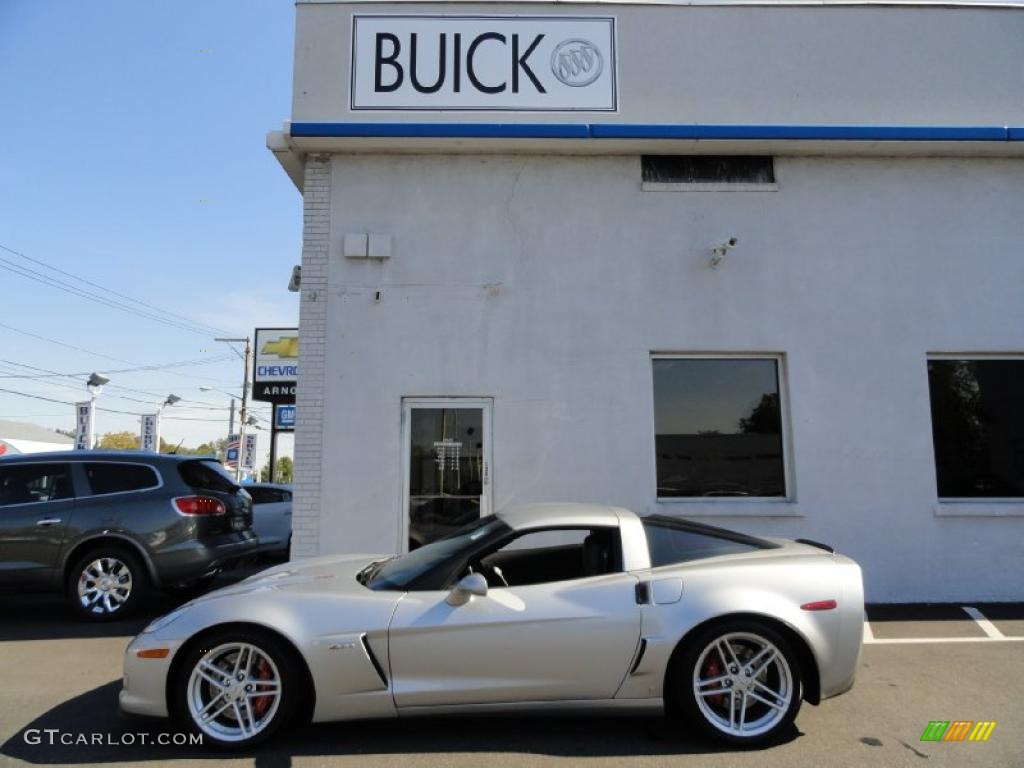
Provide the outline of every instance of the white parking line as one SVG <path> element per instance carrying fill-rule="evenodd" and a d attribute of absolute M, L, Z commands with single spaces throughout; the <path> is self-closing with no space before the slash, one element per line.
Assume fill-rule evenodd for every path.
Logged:
<path fill-rule="evenodd" d="M 997 642 L 1024 642 L 1024 637 L 1014 637 L 1005 635 L 976 608 L 968 606 L 962 606 L 963 611 L 974 620 L 986 635 L 982 637 L 933 637 L 911 638 L 876 638 L 867 619 L 863 624 L 863 644 L 923 644 Z"/>
<path fill-rule="evenodd" d="M 906 638 L 875 638 L 871 640 L 864 640 L 865 644 L 929 644 L 952 643 L 988 643 L 1011 642 L 1024 642 L 1024 637 L 1004 637 L 999 638 L 987 637 L 944 637 Z"/>
<path fill-rule="evenodd" d="M 978 625 L 987 636 L 992 639 L 1005 639 L 1004 634 L 976 608 L 968 606 L 961 607 Z"/>

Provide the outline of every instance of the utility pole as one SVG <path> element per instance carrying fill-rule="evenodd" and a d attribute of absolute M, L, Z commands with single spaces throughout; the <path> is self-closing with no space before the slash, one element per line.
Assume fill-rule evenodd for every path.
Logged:
<path fill-rule="evenodd" d="M 217 337 L 214 341 L 229 343 L 245 343 L 245 351 L 243 359 L 244 366 L 241 405 L 239 413 L 239 454 L 235 474 L 235 479 L 240 480 L 242 471 L 242 462 L 245 446 L 245 432 L 247 424 L 248 414 L 249 375 L 252 352 L 250 336 L 242 338 L 233 338 Z M 231 429 L 233 430 L 234 401 L 232 398 L 231 423 Z"/>

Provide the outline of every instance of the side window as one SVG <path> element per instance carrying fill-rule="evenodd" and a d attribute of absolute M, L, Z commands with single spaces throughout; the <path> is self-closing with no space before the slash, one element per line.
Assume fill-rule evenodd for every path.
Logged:
<path fill-rule="evenodd" d="M 540 530 L 524 533 L 481 559 L 477 564 L 491 586 L 522 586 L 572 580 L 621 571 L 621 557 L 618 530 L 614 528 Z"/>
<path fill-rule="evenodd" d="M 644 521 L 644 526 L 648 543 L 652 568 L 656 567 L 721 555 L 751 551 L 761 548 L 756 545 L 703 534 L 680 528 Z"/>
<path fill-rule="evenodd" d="M 85 463 L 84 468 L 93 495 L 127 492 L 153 488 L 160 484 L 157 474 L 150 466 L 138 464 L 105 462 L 101 463 Z"/>
<path fill-rule="evenodd" d="M 292 502 L 292 491 L 281 491 L 281 500 L 285 502 Z"/>
<path fill-rule="evenodd" d="M 17 464 L 0 468 L 0 506 L 71 499 L 75 496 L 68 465 L 64 464 Z"/>
<path fill-rule="evenodd" d="M 246 489 L 252 498 L 253 505 L 258 505 L 270 503 L 278 501 L 276 489 L 260 487 L 247 487 Z"/>

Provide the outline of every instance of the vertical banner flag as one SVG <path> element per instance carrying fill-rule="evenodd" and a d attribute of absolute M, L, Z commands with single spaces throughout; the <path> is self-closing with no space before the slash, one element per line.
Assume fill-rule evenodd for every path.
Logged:
<path fill-rule="evenodd" d="M 140 450 L 151 452 L 158 452 L 159 448 L 159 439 L 158 418 L 158 414 L 149 414 L 141 416 Z"/>
<path fill-rule="evenodd" d="M 93 446 L 93 403 L 90 401 L 75 403 L 76 413 L 76 431 L 75 450 L 91 449 Z"/>
<path fill-rule="evenodd" d="M 240 434 L 230 434 L 228 438 L 225 461 L 225 466 L 232 469 L 238 468 L 239 462 Z"/>
<path fill-rule="evenodd" d="M 247 433 L 245 436 L 245 443 L 242 458 L 242 468 L 251 471 L 255 468 L 255 460 L 257 444 L 257 435 L 254 433 Z"/>

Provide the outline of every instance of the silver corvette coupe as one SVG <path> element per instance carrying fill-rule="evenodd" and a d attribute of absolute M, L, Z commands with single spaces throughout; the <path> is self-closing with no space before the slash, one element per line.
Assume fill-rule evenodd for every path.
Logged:
<path fill-rule="evenodd" d="M 765 743 L 793 721 L 804 698 L 815 705 L 852 687 L 861 649 L 864 608 L 861 570 L 855 562 L 818 543 L 760 538 L 662 516 L 640 517 L 628 510 L 590 505 L 551 504 L 522 507 L 477 520 L 453 535 L 397 557 L 337 556 L 286 564 L 200 598 L 154 621 L 127 647 L 120 707 L 129 713 L 168 717 L 219 746 L 250 746 L 298 719 L 323 721 L 394 717 L 422 713 L 568 708 L 662 706 L 671 718 L 733 745 Z"/>

